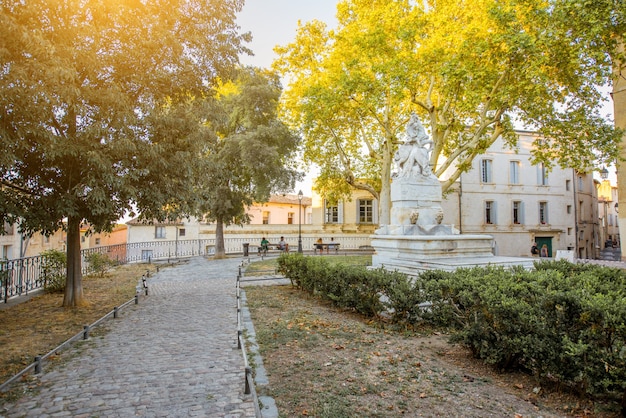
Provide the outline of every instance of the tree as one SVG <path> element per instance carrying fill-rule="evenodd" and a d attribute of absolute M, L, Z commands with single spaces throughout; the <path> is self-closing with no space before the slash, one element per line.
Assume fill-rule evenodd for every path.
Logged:
<path fill-rule="evenodd" d="M 224 225 L 245 223 L 249 221 L 244 209 L 255 202 L 266 202 L 272 193 L 294 190 L 295 182 L 302 177 L 295 167 L 295 154 L 300 140 L 277 117 L 278 101 L 282 90 L 277 76 L 268 72 L 253 68 L 242 68 L 233 82 L 224 83 L 218 90 L 217 96 L 207 102 L 208 107 L 205 120 L 205 137 L 204 170 L 201 176 L 200 207 L 206 219 L 216 222 L 216 257 L 223 257 L 225 253 L 223 234 Z"/>
<path fill-rule="evenodd" d="M 11 0 L 2 2 L 0 17 L 0 137 L 0 210 L 2 221 L 17 223 L 24 234 L 40 231 L 49 234 L 60 228 L 67 229 L 67 280 L 63 306 L 79 306 L 85 303 L 82 288 L 79 227 L 85 222 L 96 232 L 109 230 L 115 222 L 135 205 L 147 216 L 162 218 L 189 209 L 190 186 L 181 167 L 198 156 L 200 150 L 193 140 L 197 129 L 179 124 L 175 115 L 188 111 L 190 96 L 206 91 L 219 76 L 226 77 L 237 61 L 238 54 L 247 50 L 240 45 L 250 35 L 237 35 L 234 15 L 243 5 L 243 0 L 187 0 L 134 2 L 99 0 L 70 0 L 61 2 Z"/>
<path fill-rule="evenodd" d="M 351 187 L 367 190 L 380 201 L 380 224 L 388 224 L 390 207 L 390 179 L 393 167 L 393 157 L 410 112 L 416 111 L 429 128 L 434 144 L 430 162 L 434 173 L 442 179 L 444 192 L 470 167 L 474 158 L 484 152 L 500 136 L 512 148 L 516 146 L 515 121 L 538 132 L 533 155 L 535 161 L 588 170 L 599 161 L 611 161 L 617 154 L 617 133 L 598 112 L 603 99 L 596 87 L 607 80 L 607 70 L 593 58 L 598 48 L 588 51 L 561 26 L 553 24 L 552 4 L 536 0 L 438 0 L 434 2 L 344 0 L 337 5 L 338 28 L 329 32 L 322 23 L 314 21 L 300 26 L 293 43 L 277 49 L 276 69 L 290 81 L 282 103 L 290 124 L 303 132 L 305 161 L 317 163 L 322 169 L 315 187 L 332 200 L 344 195 Z"/>

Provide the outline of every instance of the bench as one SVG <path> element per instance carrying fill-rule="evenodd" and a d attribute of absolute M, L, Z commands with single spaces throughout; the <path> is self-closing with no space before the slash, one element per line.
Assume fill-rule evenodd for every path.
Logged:
<path fill-rule="evenodd" d="M 252 247 L 256 247 L 258 255 L 260 256 L 261 254 L 266 255 L 268 251 L 273 250 L 279 251 L 282 252 L 288 252 L 289 250 L 289 244 L 287 244 L 287 249 L 285 250 L 281 250 L 278 243 L 269 243 L 268 245 L 267 243 L 267 248 L 264 252 L 261 245 L 251 245 Z"/>
<path fill-rule="evenodd" d="M 317 250 L 320 249 L 320 254 L 322 254 L 324 249 L 326 249 L 326 252 L 329 253 L 329 250 L 334 250 L 337 254 L 340 244 L 335 242 L 331 242 L 327 243 L 313 243 L 314 253 L 317 254 Z"/>

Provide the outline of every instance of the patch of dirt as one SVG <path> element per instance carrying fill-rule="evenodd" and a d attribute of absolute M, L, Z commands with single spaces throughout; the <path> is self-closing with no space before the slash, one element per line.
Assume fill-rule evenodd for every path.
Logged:
<path fill-rule="evenodd" d="M 357 416 L 381 417 L 412 416 L 440 417 L 445 416 L 484 417 L 619 417 L 619 413 L 606 411 L 607 405 L 582 400 L 569 394 L 550 391 L 538 385 L 532 377 L 521 373 L 499 373 L 472 357 L 466 349 L 448 343 L 446 335 L 430 331 L 415 332 L 392 330 L 347 311 L 338 309 L 290 286 L 253 286 L 244 289 L 270 385 L 257 387 L 258 394 L 274 397 L 280 416 L 352 417 Z"/>

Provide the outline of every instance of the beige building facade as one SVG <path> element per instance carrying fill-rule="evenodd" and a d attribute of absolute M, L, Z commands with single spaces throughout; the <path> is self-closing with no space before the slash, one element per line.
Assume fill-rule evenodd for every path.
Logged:
<path fill-rule="evenodd" d="M 596 189 L 593 175 L 589 173 L 579 173 L 571 169 L 563 169 L 557 166 L 550 169 L 541 163 L 532 165 L 530 152 L 535 135 L 531 132 L 518 131 L 519 140 L 517 149 L 508 149 L 499 138 L 485 153 L 476 158 L 470 171 L 463 173 L 443 202 L 444 222 L 452 225 L 463 234 L 488 234 L 494 237 L 493 254 L 507 256 L 529 256 L 532 243 L 536 242 L 540 248 L 545 245 L 551 258 L 560 250 L 573 251 L 577 258 L 596 258 L 599 241 L 599 226 Z"/>

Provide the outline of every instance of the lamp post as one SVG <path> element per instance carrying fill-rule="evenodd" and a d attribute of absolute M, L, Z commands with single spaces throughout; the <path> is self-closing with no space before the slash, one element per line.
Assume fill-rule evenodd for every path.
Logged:
<path fill-rule="evenodd" d="M 302 253 L 303 251 L 302 247 L 301 226 L 301 210 L 303 194 L 303 193 L 301 189 L 298 194 L 299 206 L 299 212 L 298 227 L 299 225 L 298 234 L 298 253 Z"/>
<path fill-rule="evenodd" d="M 601 171 L 600 172 L 601 177 L 604 181 L 605 180 L 609 177 L 608 176 L 609 173 L 606 167 L 603 167 Z"/>

